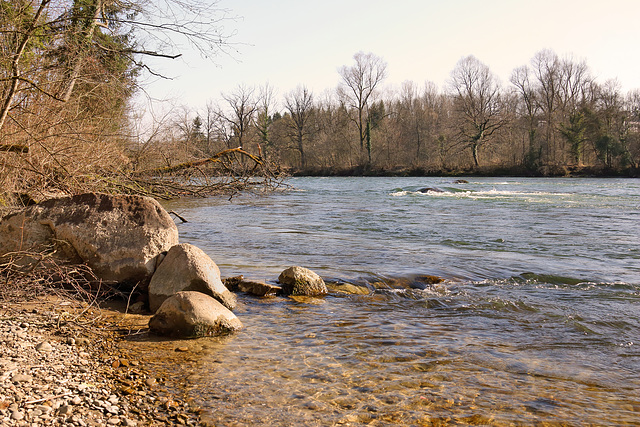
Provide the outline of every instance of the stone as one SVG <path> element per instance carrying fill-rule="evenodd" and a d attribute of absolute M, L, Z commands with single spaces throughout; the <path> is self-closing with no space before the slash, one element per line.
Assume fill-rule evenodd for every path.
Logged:
<path fill-rule="evenodd" d="M 49 352 L 53 351 L 53 346 L 49 343 L 45 341 L 36 345 L 36 347 L 35 347 L 38 352 Z"/>
<path fill-rule="evenodd" d="M 29 383 L 33 381 L 33 377 L 30 375 L 19 374 L 15 374 L 12 378 L 12 382 L 15 383 Z"/>
<path fill-rule="evenodd" d="M 282 286 L 282 293 L 290 295 L 295 295 L 318 296 L 327 294 L 328 292 L 327 288 L 322 278 L 314 272 L 304 267 L 294 266 L 283 271 L 279 276 L 278 280 Z"/>
<path fill-rule="evenodd" d="M 146 284 L 156 268 L 156 257 L 178 243 L 177 227 L 170 216 L 157 201 L 148 197 L 129 195 L 110 195 L 98 193 L 87 193 L 74 196 L 50 199 L 4 217 L 0 223 L 0 256 L 10 252 L 23 250 L 46 251 L 56 248 L 56 256 L 66 261 L 77 263 L 86 263 L 100 279 L 111 282 L 135 284 L 139 282 Z M 29 260 L 25 259 L 21 263 L 28 264 Z"/>
<path fill-rule="evenodd" d="M 274 285 L 259 281 L 243 280 L 238 282 L 237 287 L 238 290 L 252 295 L 259 296 L 275 295 L 282 292 L 282 287 Z"/>
<path fill-rule="evenodd" d="M 368 295 L 372 293 L 372 290 L 365 286 L 361 285 L 356 285 L 349 283 L 327 283 L 326 285 L 328 289 L 334 292 L 355 295 Z"/>
<path fill-rule="evenodd" d="M 140 301 L 130 304 L 129 309 L 128 309 L 130 313 L 135 314 L 140 314 L 144 312 L 144 302 Z"/>
<path fill-rule="evenodd" d="M 149 328 L 157 334 L 178 337 L 194 337 L 213 336 L 236 331 L 242 328 L 242 323 L 231 311 L 214 298 L 201 292 L 191 291 L 181 291 L 166 299 L 149 322 Z"/>
<path fill-rule="evenodd" d="M 438 188 L 432 187 L 426 187 L 418 190 L 418 192 L 426 194 L 427 193 L 442 193 L 445 191 Z"/>
<path fill-rule="evenodd" d="M 228 277 L 222 280 L 224 285 L 231 291 L 237 291 L 239 283 L 243 281 L 244 280 L 244 276 L 243 275 L 239 275 L 239 276 Z"/>
<path fill-rule="evenodd" d="M 58 409 L 58 415 L 62 416 L 66 416 L 70 415 L 72 411 L 72 407 L 66 404 L 61 406 Z"/>
<path fill-rule="evenodd" d="M 236 296 L 225 287 L 221 280 L 219 268 L 207 254 L 199 248 L 190 244 L 179 244 L 171 248 L 153 276 L 149 285 L 149 306 L 151 312 L 156 312 L 165 300 L 178 292 L 185 291 L 196 291 L 213 297 L 231 311 L 236 307 Z"/>

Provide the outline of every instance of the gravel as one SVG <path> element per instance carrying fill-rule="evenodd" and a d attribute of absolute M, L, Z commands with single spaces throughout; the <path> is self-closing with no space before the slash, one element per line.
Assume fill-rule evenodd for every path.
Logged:
<path fill-rule="evenodd" d="M 151 371 L 135 360 L 129 360 L 118 345 L 120 338 L 117 331 L 111 331 L 99 322 L 78 322 L 72 307 L 78 304 L 51 298 L 43 302 L 0 302 L 0 426 L 98 426 L 201 425 L 197 409 L 180 400 L 167 391 L 163 374 Z M 86 315 L 93 315 L 95 320 L 101 317 L 100 311 L 84 309 Z"/>

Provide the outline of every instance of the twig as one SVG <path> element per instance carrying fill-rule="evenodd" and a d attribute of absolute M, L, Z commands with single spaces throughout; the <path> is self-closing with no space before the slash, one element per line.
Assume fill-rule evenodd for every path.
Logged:
<path fill-rule="evenodd" d="M 69 392 L 65 393 L 51 396 L 39 399 L 28 401 L 24 403 L 24 405 L 28 405 L 46 401 L 48 400 L 55 399 L 68 396 L 70 396 L 74 393 Z"/>
<path fill-rule="evenodd" d="M 168 212 L 169 214 L 173 214 L 174 215 L 184 223 L 190 222 L 183 217 L 174 211 L 173 210 Z"/>

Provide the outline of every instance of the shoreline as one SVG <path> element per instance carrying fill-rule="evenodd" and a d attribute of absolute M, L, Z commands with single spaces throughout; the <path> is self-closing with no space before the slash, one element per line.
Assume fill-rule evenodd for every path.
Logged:
<path fill-rule="evenodd" d="M 365 166 L 356 166 L 349 168 L 319 168 L 291 169 L 285 172 L 294 177 L 459 177 L 487 177 L 550 178 L 640 178 L 640 170 L 632 167 L 625 169 L 611 169 L 600 167 L 554 166 L 548 166 L 537 168 L 529 168 L 522 166 L 489 166 L 477 168 L 447 169 L 426 169 L 421 167 L 405 168 L 373 168 Z"/>
<path fill-rule="evenodd" d="M 64 425 L 93 426 L 113 425 L 117 426 L 180 425 L 203 425 L 198 408 L 175 393 L 177 379 L 164 372 L 160 372 L 131 351 L 130 345 L 126 345 L 127 336 L 144 333 L 150 316 L 125 313 L 121 303 L 108 303 L 101 307 L 53 292 L 33 299 L 27 296 L 3 298 L 0 302 L 0 341 L 3 349 L 0 358 L 0 426 Z M 173 342 L 168 342 L 177 351 L 190 351 Z"/>

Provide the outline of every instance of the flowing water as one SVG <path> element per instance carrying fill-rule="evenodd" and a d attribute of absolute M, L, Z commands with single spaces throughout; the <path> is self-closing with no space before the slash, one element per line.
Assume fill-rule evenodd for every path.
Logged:
<path fill-rule="evenodd" d="M 181 240 L 201 247 L 218 263 L 224 277 L 242 274 L 249 278 L 273 281 L 283 269 L 294 264 L 309 267 L 331 283 L 352 283 L 370 290 L 361 296 L 335 292 L 324 298 L 258 298 L 240 294 L 237 312 L 246 329 L 228 337 L 198 340 L 201 350 L 174 370 L 185 393 L 205 409 L 204 417 L 217 425 L 564 425 L 640 425 L 640 180 L 628 179 L 560 179 L 470 178 L 468 183 L 455 184 L 453 178 L 298 178 L 289 180 L 294 190 L 265 196 L 242 196 L 232 199 L 181 200 L 165 204 L 190 221 L 179 225 Z M 427 276 L 439 276 L 445 280 L 437 284 Z M 420 192 L 425 186 L 444 191 Z"/>

